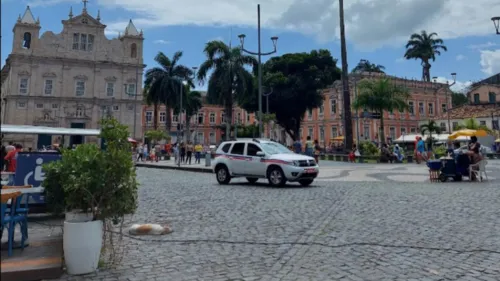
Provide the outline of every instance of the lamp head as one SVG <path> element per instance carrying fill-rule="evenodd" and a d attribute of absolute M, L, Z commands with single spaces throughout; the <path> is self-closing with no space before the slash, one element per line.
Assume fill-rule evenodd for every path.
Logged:
<path fill-rule="evenodd" d="M 437 81 L 437 77 L 435 76 L 433 77 L 432 78 L 434 83 L 438 82 Z"/>
<path fill-rule="evenodd" d="M 242 47 L 244 45 L 244 41 L 246 36 L 245 34 L 240 34 L 241 35 L 238 35 L 239 40 L 240 38 L 240 43 Z"/>
<path fill-rule="evenodd" d="M 454 81 L 456 81 L 456 78 L 457 74 L 455 73 L 451 73 L 451 75 Z"/>
<path fill-rule="evenodd" d="M 274 48 L 276 48 L 277 44 L 278 38 L 277 36 L 273 36 L 272 38 L 271 36 L 271 39 L 273 43 Z"/>
<path fill-rule="evenodd" d="M 492 20 L 496 30 L 496 34 L 499 35 L 500 35 L 500 17 L 492 17 L 491 20 Z"/>

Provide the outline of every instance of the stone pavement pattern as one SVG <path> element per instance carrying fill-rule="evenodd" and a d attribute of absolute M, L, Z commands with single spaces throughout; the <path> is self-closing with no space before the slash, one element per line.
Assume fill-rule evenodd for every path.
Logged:
<path fill-rule="evenodd" d="M 129 223 L 169 223 L 175 231 L 170 235 L 126 238 L 128 252 L 122 264 L 116 268 L 78 277 L 64 276 L 61 280 L 264 280 L 464 280 L 500 280 L 500 185 L 498 180 L 481 183 L 417 183 L 381 181 L 348 181 L 336 180 L 320 181 L 308 188 L 291 185 L 285 188 L 271 188 L 263 184 L 252 186 L 239 179 L 227 186 L 218 186 L 213 174 L 138 168 L 138 177 L 141 184 L 139 192 L 139 208 Z M 491 166 L 490 175 L 500 171 L 500 166 Z M 388 169 L 388 173 L 404 175 L 404 171 Z"/>

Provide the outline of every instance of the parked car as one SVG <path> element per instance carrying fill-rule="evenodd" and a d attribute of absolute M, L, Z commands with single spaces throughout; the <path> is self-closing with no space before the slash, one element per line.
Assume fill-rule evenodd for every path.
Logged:
<path fill-rule="evenodd" d="M 217 181 L 221 184 L 228 184 L 232 178 L 241 177 L 245 177 L 250 183 L 254 183 L 261 179 L 267 178 L 269 182 L 272 186 L 282 186 L 289 182 L 298 182 L 303 186 L 309 186 L 317 176 L 319 172 L 319 168 L 314 158 L 294 153 L 284 146 L 276 142 L 267 140 L 251 139 L 245 139 L 241 140 L 234 140 L 221 143 L 217 149 L 215 158 L 212 164 L 212 168 L 216 176 Z"/>

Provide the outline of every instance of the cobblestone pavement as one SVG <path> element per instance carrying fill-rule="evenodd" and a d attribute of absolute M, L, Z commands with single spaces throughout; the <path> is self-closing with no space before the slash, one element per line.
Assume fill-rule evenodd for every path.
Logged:
<path fill-rule="evenodd" d="M 141 183 L 139 208 L 129 223 L 169 223 L 175 231 L 170 235 L 126 238 L 127 254 L 121 265 L 116 268 L 81 277 L 64 276 L 61 280 L 252 280 L 434 280 L 500 280 L 500 185 L 498 180 L 481 183 L 400 183 L 381 181 L 320 181 L 307 189 L 293 184 L 285 188 L 271 188 L 263 184 L 252 186 L 239 179 L 229 186 L 219 186 L 212 174 L 140 168 L 137 174 Z M 392 169 L 391 173 L 403 175 L 401 171 Z"/>

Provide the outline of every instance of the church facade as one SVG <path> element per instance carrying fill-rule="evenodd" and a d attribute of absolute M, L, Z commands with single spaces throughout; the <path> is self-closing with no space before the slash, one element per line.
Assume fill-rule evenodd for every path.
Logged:
<path fill-rule="evenodd" d="M 56 127 L 98 129 L 102 118 L 110 114 L 129 127 L 131 138 L 140 138 L 142 131 L 142 80 L 144 67 L 143 60 L 143 33 L 138 31 L 131 20 L 119 38 L 109 39 L 104 35 L 106 26 L 101 22 L 100 11 L 95 18 L 88 13 L 86 0 L 80 15 L 74 15 L 71 8 L 67 19 L 62 20 L 62 31 L 58 34 L 48 30 L 40 36 L 41 22 L 36 19 L 28 6 L 23 16 L 20 15 L 13 28 L 13 43 L 12 50 L 2 70 L 2 107 L 1 120 L 2 124 L 47 126 Z M 59 136 L 4 135 L 4 141 L 22 142 L 26 147 L 38 148 L 43 145 L 62 142 Z M 64 140 L 65 144 L 77 144 L 83 142 L 83 137 Z M 91 141 L 96 138 L 87 137 L 85 141 Z"/>

